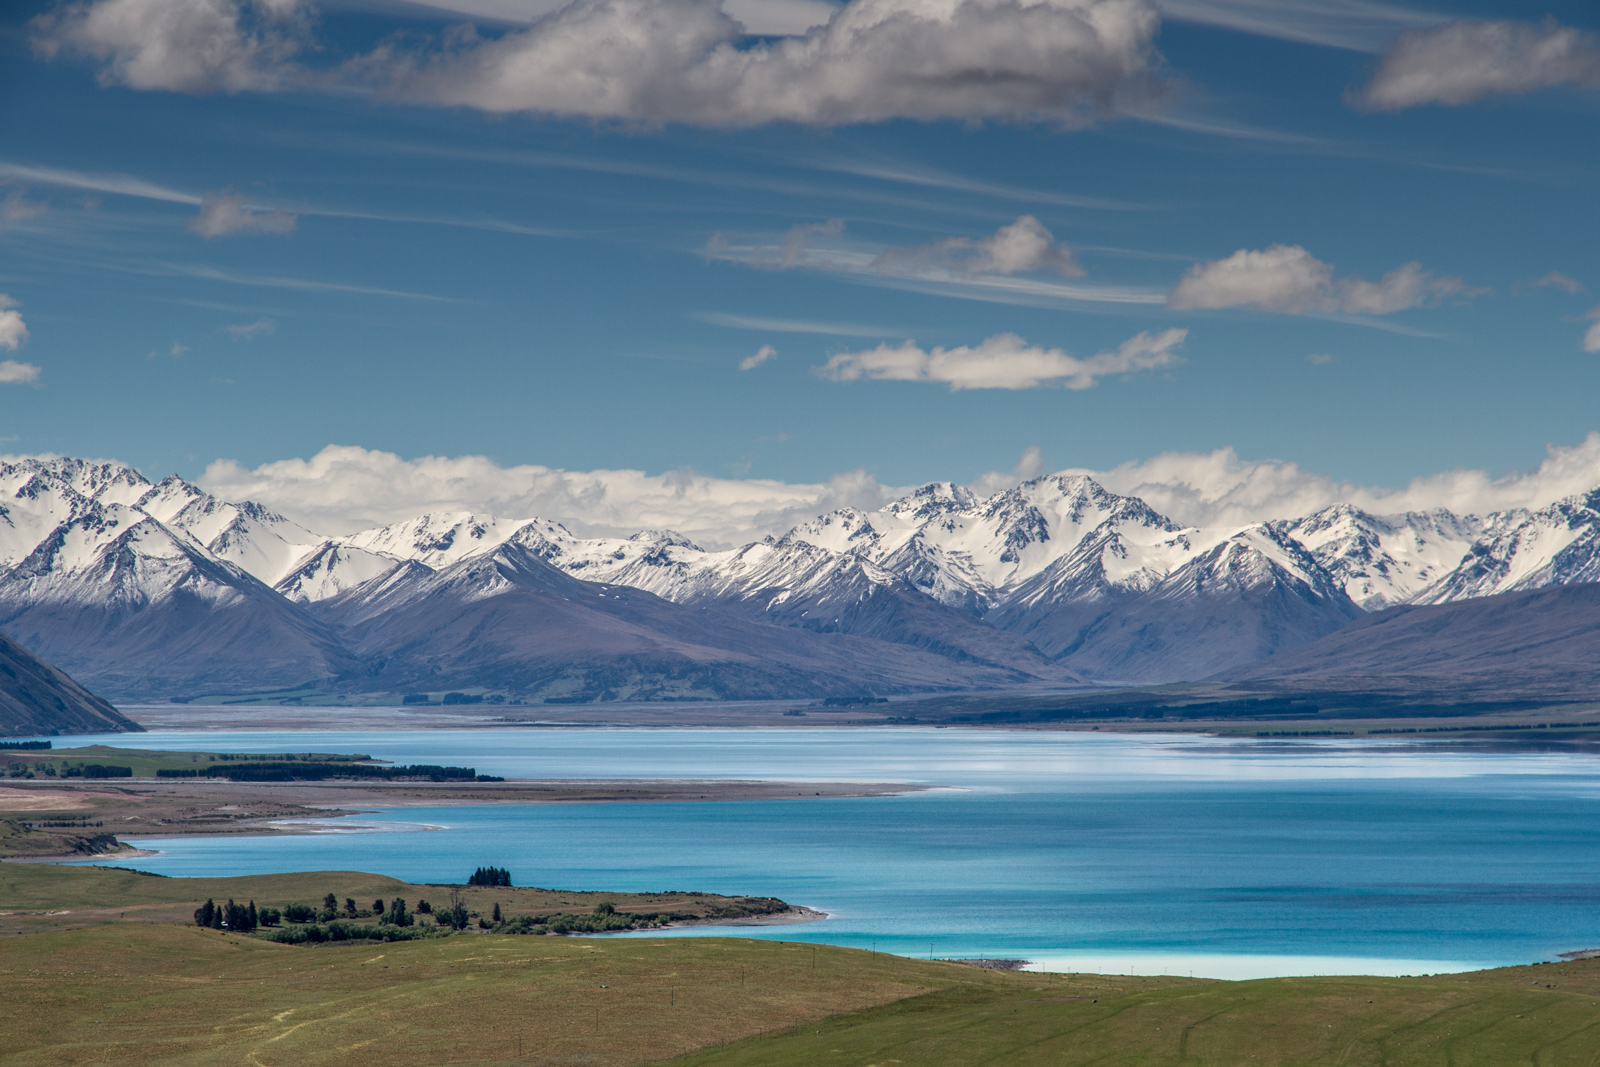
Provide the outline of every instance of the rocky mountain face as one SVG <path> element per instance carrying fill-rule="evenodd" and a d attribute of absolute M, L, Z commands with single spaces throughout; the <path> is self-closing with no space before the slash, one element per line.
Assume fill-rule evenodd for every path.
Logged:
<path fill-rule="evenodd" d="M 1462 517 L 1446 511 L 1376 516 L 1342 504 L 1305 516 L 1230 528 L 1188 528 L 1083 476 L 1048 475 L 985 498 L 952 483 L 931 483 L 873 513 L 844 508 L 744 547 L 709 551 L 670 531 L 646 530 L 627 538 L 581 538 L 557 522 L 441 512 L 341 537 L 321 537 L 254 503 L 225 503 L 174 477 L 153 484 L 128 467 L 62 459 L 0 465 L 0 628 L 104 691 L 125 699 L 198 692 L 496 690 L 534 700 L 799 696 L 1190 680 L 1236 669 L 1332 635 L 1379 609 L 1600 580 L 1600 491 L 1535 510 Z"/>

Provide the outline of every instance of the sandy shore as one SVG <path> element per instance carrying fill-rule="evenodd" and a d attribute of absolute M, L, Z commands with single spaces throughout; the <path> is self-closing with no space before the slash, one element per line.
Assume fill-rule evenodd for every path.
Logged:
<path fill-rule="evenodd" d="M 0 813 L 26 822 L 71 821 L 90 825 L 57 831 L 62 834 L 115 834 L 118 838 L 165 837 L 199 834 L 291 834 L 316 832 L 315 827 L 296 822 L 410 807 L 496 804 L 651 803 L 769 800 L 810 800 L 888 796 L 920 791 L 929 787 L 899 783 L 815 783 L 709 780 L 511 780 L 503 782 L 405 782 L 337 781 L 256 783 L 206 779 L 121 779 L 116 786 L 57 780 L 43 781 L 11 780 L 0 783 Z"/>

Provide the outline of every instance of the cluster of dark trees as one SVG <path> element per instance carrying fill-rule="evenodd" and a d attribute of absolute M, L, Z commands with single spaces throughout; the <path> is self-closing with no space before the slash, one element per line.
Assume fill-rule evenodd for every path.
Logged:
<path fill-rule="evenodd" d="M 491 867 L 478 867 L 469 878 L 467 884 L 473 886 L 504 887 L 512 887 L 510 872 L 506 868 Z"/>
<path fill-rule="evenodd" d="M 194 769 L 159 769 L 156 776 L 173 778 L 196 777 L 219 777 L 234 781 L 315 781 L 329 778 L 424 779 L 435 781 L 483 780 L 491 781 L 504 779 L 477 775 L 474 768 L 429 765 L 385 766 L 329 761 L 323 762 L 252 761 L 244 764 L 230 765 L 215 765 Z"/>
<path fill-rule="evenodd" d="M 52 741 L 19 741 L 15 742 L 0 742 L 0 750 L 16 750 L 29 751 L 50 750 L 52 746 Z"/>
<path fill-rule="evenodd" d="M 231 898 L 223 905 L 217 905 L 211 898 L 193 914 L 196 924 L 201 927 L 245 933 L 251 932 L 261 925 L 276 925 L 281 914 L 275 909 L 266 906 L 258 910 L 252 899 L 246 906 L 237 905 Z"/>

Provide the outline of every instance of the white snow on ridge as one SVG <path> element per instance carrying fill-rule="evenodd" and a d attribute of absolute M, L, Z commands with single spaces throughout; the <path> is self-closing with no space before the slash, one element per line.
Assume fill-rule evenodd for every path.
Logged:
<path fill-rule="evenodd" d="M 1572 498 L 1536 511 L 1517 510 L 1477 517 L 1443 511 L 1378 516 L 1341 504 L 1302 517 L 1239 528 L 1182 528 L 1136 498 L 1111 493 L 1085 475 L 1048 475 L 985 498 L 952 483 L 932 483 L 874 512 L 843 508 L 742 548 L 708 552 L 672 531 L 646 530 L 627 538 L 579 538 L 555 521 L 537 518 L 511 520 L 465 512 L 435 513 L 342 537 L 326 538 L 256 504 L 223 502 L 174 476 L 155 484 L 125 465 L 57 458 L 0 464 L 0 588 L 8 600 L 43 595 L 89 598 L 158 596 L 181 569 L 210 561 L 224 567 L 215 580 L 245 572 L 300 604 L 344 594 L 411 562 L 433 573 L 515 542 L 575 578 L 643 589 L 673 601 L 763 597 L 772 607 L 795 598 L 859 597 L 875 586 L 903 582 L 971 615 L 1049 612 L 1052 605 L 1155 590 L 1175 596 L 1174 575 L 1199 582 L 1301 581 L 1317 596 L 1345 596 L 1367 611 L 1404 603 L 1435 603 L 1555 583 L 1600 580 L 1600 492 Z M 1203 558 L 1214 569 L 1209 578 L 1190 566 Z"/>

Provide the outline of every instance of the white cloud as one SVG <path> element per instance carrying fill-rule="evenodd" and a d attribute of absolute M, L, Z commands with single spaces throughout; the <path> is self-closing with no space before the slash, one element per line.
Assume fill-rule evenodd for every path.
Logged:
<path fill-rule="evenodd" d="M 1078 359 L 1060 349 L 1031 346 L 1015 334 L 996 334 L 977 345 L 925 351 L 910 340 L 895 348 L 885 344 L 868 351 L 836 354 L 814 372 L 825 379 L 842 382 L 865 379 L 947 383 L 952 391 L 983 388 L 1024 389 L 1057 383 L 1074 390 L 1092 388 L 1101 377 L 1175 365 L 1182 360 L 1175 350 L 1184 341 L 1188 330 L 1170 329 L 1158 334 L 1141 332 L 1114 351 L 1100 353 L 1087 359 Z"/>
<path fill-rule="evenodd" d="M 3 359 L 0 363 L 0 384 L 31 384 L 37 382 L 42 370 L 37 366 L 29 363 Z"/>
<path fill-rule="evenodd" d="M 652 476 L 636 470 L 567 471 L 535 465 L 502 467 L 481 456 L 401 458 L 392 453 L 331 445 L 307 460 L 291 459 L 248 469 L 231 460 L 215 460 L 198 481 L 208 490 L 228 500 L 255 500 L 327 534 L 347 533 L 433 511 L 471 511 L 508 518 L 544 517 L 562 522 L 579 535 L 627 535 L 644 528 L 677 529 L 708 547 L 731 546 L 785 531 L 815 515 L 846 505 L 872 510 L 910 490 L 882 485 L 862 470 L 837 474 L 824 482 L 795 484 L 753 479 L 718 479 L 683 470 Z M 1106 470 L 1070 468 L 1062 473 L 1089 475 L 1114 492 L 1142 497 L 1158 511 L 1186 525 L 1224 526 L 1295 517 L 1344 501 L 1378 514 L 1440 509 L 1479 514 L 1515 508 L 1534 508 L 1600 487 L 1600 431 L 1571 447 L 1550 445 L 1539 467 L 1496 478 L 1481 470 L 1456 470 L 1418 477 L 1401 489 L 1365 486 L 1280 461 L 1244 461 L 1230 448 L 1207 453 L 1168 453 Z M 1044 472 L 1037 448 L 1028 448 L 1011 472 L 988 472 L 970 483 L 975 492 L 995 492 Z"/>
<path fill-rule="evenodd" d="M 229 325 L 223 328 L 228 333 L 236 340 L 249 341 L 258 336 L 270 335 L 276 332 L 278 323 L 270 318 L 264 318 L 252 323 Z"/>
<path fill-rule="evenodd" d="M 1436 302 L 1446 296 L 1469 293 L 1461 278 L 1433 276 L 1414 261 L 1394 269 L 1374 283 L 1355 277 L 1334 279 L 1332 265 L 1316 259 L 1302 246 L 1274 245 L 1259 251 L 1242 249 L 1226 258 L 1192 266 L 1168 295 L 1167 307 L 1176 310 L 1213 309 L 1243 306 L 1286 314 L 1343 312 L 1353 314 L 1383 315 Z"/>
<path fill-rule="evenodd" d="M 777 350 L 771 345 L 763 345 L 756 353 L 741 360 L 738 367 L 742 371 L 749 371 L 772 359 L 777 357 Z"/>
<path fill-rule="evenodd" d="M 28 200 L 24 190 L 11 190 L 0 203 L 0 226 L 9 226 L 27 222 L 43 215 L 48 211 L 48 206 L 45 202 Z"/>
<path fill-rule="evenodd" d="M 577 0 L 524 28 L 486 39 L 469 26 L 448 31 L 441 45 L 414 48 L 394 39 L 335 70 L 313 73 L 293 60 L 310 47 L 311 8 L 299 0 L 81 0 L 32 21 L 34 49 L 47 59 L 68 51 L 103 60 L 100 81 L 142 89 L 205 93 L 376 85 L 394 99 L 416 103 L 608 120 L 741 127 L 780 121 L 832 125 L 896 119 L 1041 120 L 1075 126 L 1160 97 L 1152 42 L 1160 19 L 1150 0 L 855 0 L 803 35 L 753 44 L 717 0 Z M 790 0 L 790 23 L 805 17 Z"/>
<path fill-rule="evenodd" d="M 1308 354 L 1305 358 L 1307 362 L 1313 365 L 1324 365 L 1333 361 L 1333 355 L 1325 353 Z"/>
<path fill-rule="evenodd" d="M 884 487 L 864 471 L 843 472 L 821 483 L 793 484 L 757 479 L 717 479 L 686 470 L 651 476 L 636 470 L 567 471 L 535 465 L 502 467 L 482 456 L 402 458 L 392 453 L 331 445 L 310 458 L 272 462 L 250 470 L 229 459 L 212 462 L 198 482 L 208 490 L 228 500 L 254 500 L 286 514 L 315 530 L 339 534 L 406 519 L 428 511 L 471 511 L 513 518 L 544 517 L 559 520 L 581 535 L 626 535 L 645 528 L 676 529 L 708 547 L 741 544 L 775 531 L 779 533 L 819 513 L 847 505 L 871 509 L 882 505 L 903 491 Z"/>
<path fill-rule="evenodd" d="M 1047 120 L 1076 125 L 1115 111 L 1120 98 L 1148 99 L 1157 94 L 1150 47 L 1159 19 L 1147 0 L 854 0 L 818 29 L 759 47 L 740 47 L 740 26 L 711 0 L 579 0 L 528 28 L 491 41 L 466 35 L 443 52 L 419 56 L 381 48 L 366 64 L 389 93 L 406 100 L 503 112 L 526 111 L 578 117 L 738 127 L 778 121 L 831 125 L 893 119 Z"/>
<path fill-rule="evenodd" d="M 1334 503 L 1349 503 L 1378 514 L 1447 508 L 1455 512 L 1480 514 L 1514 508 L 1535 508 L 1600 486 L 1600 432 L 1592 432 L 1580 444 L 1569 447 L 1548 445 L 1545 459 L 1535 470 L 1515 472 L 1496 479 L 1481 470 L 1457 470 L 1419 477 L 1401 489 L 1369 487 L 1303 469 L 1293 463 L 1279 461 L 1243 462 L 1230 447 L 1206 454 L 1167 453 L 1145 461 L 1124 464 L 1108 471 L 1073 470 L 1069 473 L 1088 473 L 1114 492 L 1139 496 L 1157 510 L 1182 523 L 1197 525 L 1234 525 L 1303 515 Z"/>
<path fill-rule="evenodd" d="M 1033 215 L 1022 215 L 990 236 L 979 240 L 952 238 L 907 249 L 891 248 L 882 253 L 872 264 L 874 269 L 888 273 L 923 274 L 933 271 L 955 271 L 967 274 L 992 274 L 1005 275 L 1049 269 L 1064 277 L 1081 277 L 1085 272 L 1066 246 L 1057 242 L 1054 237 Z"/>
<path fill-rule="evenodd" d="M 1588 312 L 1588 317 L 1596 321 L 1587 329 L 1584 339 L 1584 352 L 1600 352 L 1600 305 Z"/>
<path fill-rule="evenodd" d="M 1557 271 L 1553 271 L 1548 274 L 1526 284 L 1531 287 L 1554 287 L 1570 294 L 1575 294 L 1585 290 L 1583 284 Z"/>
<path fill-rule="evenodd" d="M 255 91 L 280 88 L 296 73 L 289 60 L 306 44 L 310 9 L 298 0 L 97 0 L 65 4 L 31 21 L 34 51 L 48 59 L 65 51 L 106 61 L 99 77 L 102 84 L 193 93 Z"/>
<path fill-rule="evenodd" d="M 0 347 L 14 352 L 29 339 L 30 334 L 21 315 L 18 302 L 5 294 L 0 293 Z"/>
<path fill-rule="evenodd" d="M 277 210 L 261 210 L 247 207 L 244 196 L 222 192 L 206 193 L 201 201 L 199 213 L 188 222 L 187 229 L 209 239 L 214 237 L 259 234 L 288 234 L 296 228 L 297 215 Z"/>
<path fill-rule="evenodd" d="M 1394 110 L 1429 103 L 1462 105 L 1493 94 L 1519 94 L 1563 84 L 1600 85 L 1600 36 L 1547 21 L 1541 25 L 1519 21 L 1484 21 L 1463 19 L 1434 28 L 1402 32 L 1383 57 L 1369 85 L 1351 97 L 1353 103 L 1370 110 Z"/>
<path fill-rule="evenodd" d="M 967 487 L 980 496 L 988 496 L 1013 487 L 1024 481 L 1037 477 L 1044 472 L 1044 468 L 1041 449 L 1037 446 L 1029 446 L 1022 452 L 1016 465 L 1008 472 L 989 471 L 968 483 Z"/>

